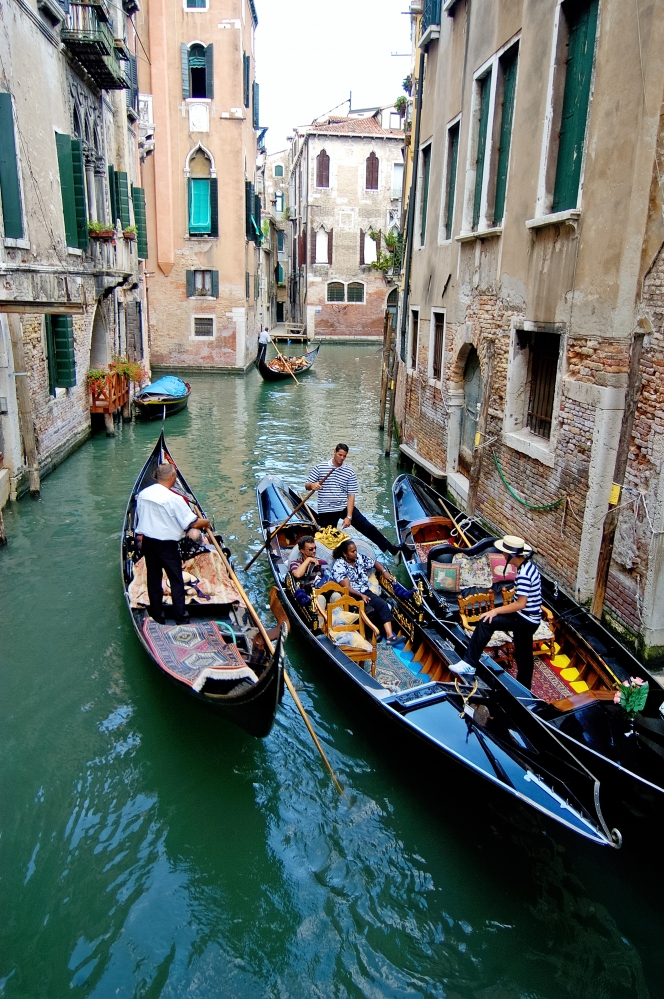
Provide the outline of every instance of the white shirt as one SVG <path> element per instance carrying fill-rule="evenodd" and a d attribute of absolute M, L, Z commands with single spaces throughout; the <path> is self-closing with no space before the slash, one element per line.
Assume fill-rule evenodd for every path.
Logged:
<path fill-rule="evenodd" d="M 185 531 L 198 519 L 196 514 L 192 512 L 186 501 L 179 495 L 157 482 L 141 491 L 137 499 L 137 519 L 136 533 L 158 540 L 180 541 Z"/>
<path fill-rule="evenodd" d="M 259 333 L 258 342 L 259 344 L 264 345 L 271 343 L 271 336 L 267 330 L 264 330 Z"/>

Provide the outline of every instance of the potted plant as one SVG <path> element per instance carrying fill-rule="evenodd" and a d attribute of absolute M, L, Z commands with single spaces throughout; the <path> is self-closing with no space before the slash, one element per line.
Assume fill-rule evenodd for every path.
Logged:
<path fill-rule="evenodd" d="M 629 720 L 629 729 L 625 734 L 628 738 L 635 734 L 634 728 L 636 716 L 642 711 L 646 704 L 649 688 L 649 684 L 638 677 L 630 677 L 630 681 L 624 681 L 614 696 L 614 703 L 620 706 L 626 714 Z"/>
<path fill-rule="evenodd" d="M 129 240 L 131 241 L 136 240 L 137 236 L 137 225 L 131 225 L 123 230 L 123 236 L 125 240 Z"/>
<path fill-rule="evenodd" d="M 100 240 L 112 241 L 115 237 L 115 231 L 108 223 L 104 223 L 97 221 L 88 221 L 88 234 L 90 238 Z"/>
<path fill-rule="evenodd" d="M 91 368 L 86 374 L 86 383 L 89 394 L 90 392 L 93 396 L 99 394 L 104 388 L 106 384 L 108 373 L 102 368 Z"/>
<path fill-rule="evenodd" d="M 128 359 L 115 356 L 109 365 L 109 372 L 129 379 L 129 381 L 140 386 L 148 379 L 147 372 L 140 363 L 128 360 Z"/>
<path fill-rule="evenodd" d="M 405 116 L 407 108 L 407 98 L 401 95 L 395 100 L 395 109 L 398 115 L 402 118 Z"/>

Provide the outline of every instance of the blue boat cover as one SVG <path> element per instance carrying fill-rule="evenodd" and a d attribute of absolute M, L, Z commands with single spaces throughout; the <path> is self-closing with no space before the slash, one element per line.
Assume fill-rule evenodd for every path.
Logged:
<path fill-rule="evenodd" d="M 140 394 L 147 394 L 170 395 L 176 397 L 182 397 L 186 395 L 187 389 L 185 382 L 176 376 L 167 375 L 160 378 L 156 381 L 146 386 L 142 389 Z"/>

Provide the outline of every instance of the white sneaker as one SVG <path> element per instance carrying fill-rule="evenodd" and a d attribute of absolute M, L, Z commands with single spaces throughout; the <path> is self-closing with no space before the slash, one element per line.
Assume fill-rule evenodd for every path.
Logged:
<path fill-rule="evenodd" d="M 475 667 L 460 659 L 458 662 L 449 665 L 449 670 L 460 675 L 474 675 L 476 671 Z"/>

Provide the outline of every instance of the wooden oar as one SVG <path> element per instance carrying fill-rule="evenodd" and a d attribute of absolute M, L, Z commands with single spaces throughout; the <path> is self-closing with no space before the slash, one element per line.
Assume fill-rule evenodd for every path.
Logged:
<path fill-rule="evenodd" d="M 442 506 L 445 512 L 452 522 L 464 541 L 467 547 L 472 547 L 471 543 L 466 536 L 461 528 L 456 522 L 453 516 L 445 504 L 443 500 L 439 497 Z"/>
<path fill-rule="evenodd" d="M 273 344 L 277 353 L 284 363 L 288 371 L 294 379 L 299 386 L 299 382 L 294 373 L 292 368 L 289 364 L 286 358 L 281 353 L 276 343 L 273 340 Z"/>
<path fill-rule="evenodd" d="M 270 532 L 266 540 L 249 562 L 245 566 L 243 571 L 247 571 L 253 564 L 261 553 L 269 544 L 273 538 L 286 524 L 306 503 L 314 494 L 317 490 L 311 490 L 305 497 L 293 510 L 289 515 L 280 525 Z M 320 481 L 320 486 L 332 473 L 336 467 L 335 465 Z"/>
<path fill-rule="evenodd" d="M 226 569 L 238 590 L 250 615 L 257 627 L 270 654 L 274 655 L 274 646 L 271 641 L 264 626 L 230 563 L 218 543 L 211 530 L 206 529 L 206 534 L 219 554 Z M 309 720 L 304 708 L 285 668 L 284 669 L 284 678 L 289 691 L 329 772 L 338 791 L 343 794 L 343 789 L 332 768 Z M 198 508 L 199 516 L 203 517 L 202 511 Z"/>

